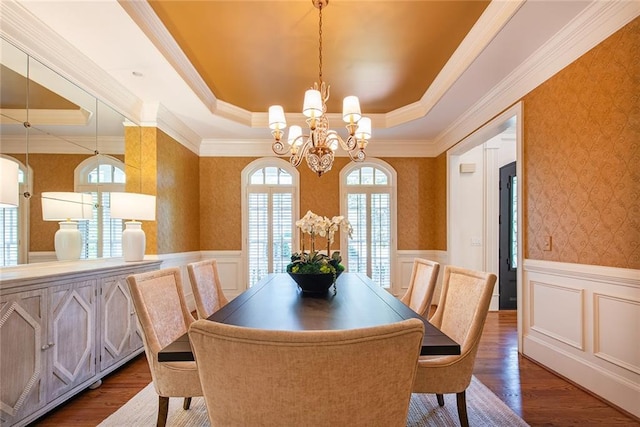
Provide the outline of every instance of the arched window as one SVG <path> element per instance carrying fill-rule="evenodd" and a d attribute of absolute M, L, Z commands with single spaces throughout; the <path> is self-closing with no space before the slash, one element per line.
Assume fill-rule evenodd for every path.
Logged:
<path fill-rule="evenodd" d="M 0 248 L 0 267 L 22 264 L 27 262 L 28 241 L 27 224 L 29 200 L 23 197 L 19 197 L 19 205 L 16 207 L 0 208 L 0 232 L 2 235 L 2 242 Z M 1 155 L 2 157 L 17 163 L 19 167 L 18 171 L 19 193 L 23 194 L 26 188 L 31 188 L 31 186 L 26 186 L 26 180 L 28 175 L 31 180 L 32 174 L 28 173 L 26 166 L 19 161 L 9 156 Z"/>
<path fill-rule="evenodd" d="M 395 261 L 396 243 L 396 174 L 392 167 L 383 161 L 372 159 L 362 163 L 350 163 L 340 173 L 341 212 L 345 212 L 353 228 L 353 237 L 342 236 L 342 247 L 348 249 L 342 254 L 349 271 L 365 273 L 378 285 L 385 288 L 392 288 L 392 267 Z"/>
<path fill-rule="evenodd" d="M 294 232 L 295 222 L 298 216 L 299 175 L 297 170 L 284 160 L 276 158 L 263 158 L 250 163 L 242 172 L 243 252 L 248 270 L 248 285 L 252 286 L 268 273 L 284 272 L 294 249 L 296 232 Z"/>
<path fill-rule="evenodd" d="M 111 219 L 110 214 L 110 192 L 124 192 L 126 177 L 124 171 L 124 163 L 117 159 L 108 156 L 90 157 L 79 164 L 75 170 L 75 192 L 92 193 L 94 208 L 92 220 L 86 221 L 80 221 L 78 227 L 83 235 L 83 245 L 81 258 L 115 257 L 122 256 L 122 248 L 121 241 L 123 225 L 121 219 Z"/>

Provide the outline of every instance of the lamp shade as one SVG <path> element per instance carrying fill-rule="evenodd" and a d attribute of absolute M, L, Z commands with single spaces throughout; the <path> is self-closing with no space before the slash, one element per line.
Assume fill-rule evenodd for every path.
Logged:
<path fill-rule="evenodd" d="M 286 121 L 284 113 L 283 107 L 279 105 L 274 105 L 269 107 L 269 127 L 272 129 L 278 129 L 282 130 L 282 129 L 286 128 Z"/>
<path fill-rule="evenodd" d="M 110 213 L 112 218 L 117 218 L 135 220 L 155 220 L 156 214 L 156 196 L 137 193 L 113 192 L 110 193 L 111 201 L 111 208 Z"/>
<path fill-rule="evenodd" d="M 358 121 L 358 126 L 356 130 L 356 138 L 363 140 L 368 140 L 371 136 L 371 119 L 367 117 L 363 117 Z"/>
<path fill-rule="evenodd" d="M 343 101 L 343 120 L 348 123 L 355 123 L 359 121 L 361 117 L 361 111 L 358 96 L 346 96 Z"/>
<path fill-rule="evenodd" d="M 43 192 L 41 196 L 43 220 L 48 221 L 81 220 L 87 220 L 92 218 L 93 212 L 93 204 L 91 194 L 86 193 L 64 192 Z"/>
<path fill-rule="evenodd" d="M 288 144 L 292 146 L 295 142 L 297 146 L 302 144 L 302 138 L 298 138 L 302 136 L 302 131 L 301 127 L 296 125 L 292 125 L 289 130 L 288 139 Z"/>
<path fill-rule="evenodd" d="M 303 108 L 303 114 L 307 117 L 319 117 L 323 114 L 323 110 L 322 99 L 320 91 L 313 89 L 308 89 L 305 93 Z"/>
<path fill-rule="evenodd" d="M 18 206 L 19 198 L 19 186 L 18 175 L 19 171 L 17 163 L 5 158 L 0 158 L 0 208 L 14 207 Z"/>

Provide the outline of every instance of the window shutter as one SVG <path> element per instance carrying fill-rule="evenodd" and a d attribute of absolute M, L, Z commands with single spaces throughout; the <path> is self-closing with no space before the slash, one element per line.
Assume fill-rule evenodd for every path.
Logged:
<path fill-rule="evenodd" d="M 0 218 L 2 238 L 2 246 L 0 246 L 0 255 L 2 264 L 0 266 L 9 266 L 18 264 L 18 250 L 19 243 L 18 232 L 19 228 L 18 221 L 18 207 L 11 207 L 9 208 L 0 208 Z"/>

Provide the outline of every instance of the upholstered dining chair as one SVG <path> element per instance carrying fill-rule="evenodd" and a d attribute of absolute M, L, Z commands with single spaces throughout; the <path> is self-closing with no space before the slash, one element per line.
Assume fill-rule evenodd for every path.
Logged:
<path fill-rule="evenodd" d="M 238 426 L 331 426 L 360 425 L 405 426 L 414 378 L 425 327 L 419 319 L 408 319 L 400 322 L 367 328 L 344 330 L 288 331 L 247 328 L 201 320 L 190 325 L 189 334 L 199 371 L 209 418 L 211 425 Z"/>
<path fill-rule="evenodd" d="M 223 293 L 217 267 L 217 262 L 215 258 L 187 264 L 187 268 L 196 305 L 196 309 L 199 319 L 205 319 L 220 308 L 229 302 Z"/>
<path fill-rule="evenodd" d="M 429 321 L 454 340 L 460 344 L 462 354 L 455 356 L 419 357 L 418 368 L 413 389 L 413 393 L 435 393 L 439 406 L 444 406 L 444 393 L 456 393 L 458 414 L 462 426 L 468 426 L 465 391 L 470 384 L 476 355 L 496 280 L 496 275 L 452 266 L 445 266 L 442 290 L 436 311 Z"/>
<path fill-rule="evenodd" d="M 429 313 L 435 291 L 437 279 L 440 267 L 439 263 L 429 260 L 415 257 L 409 286 L 401 301 L 423 317 L 428 318 Z"/>
<path fill-rule="evenodd" d="M 154 386 L 159 398 L 157 426 L 165 426 L 168 412 L 169 397 L 185 397 L 183 406 L 185 410 L 189 409 L 192 396 L 202 396 L 196 362 L 158 362 L 157 352 L 179 337 L 188 332 L 188 328 L 195 320 L 190 313 L 185 300 L 179 268 L 170 268 L 161 270 L 132 275 L 127 278 L 142 335 L 147 360 L 149 365 Z"/>

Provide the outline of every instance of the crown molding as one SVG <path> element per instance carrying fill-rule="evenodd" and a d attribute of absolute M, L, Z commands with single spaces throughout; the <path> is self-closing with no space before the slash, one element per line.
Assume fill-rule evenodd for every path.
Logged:
<path fill-rule="evenodd" d="M 101 154 L 124 155 L 125 149 L 125 142 L 124 137 L 99 137 L 96 141 L 95 137 L 80 137 L 44 135 L 38 135 L 30 134 L 28 138 L 24 135 L 3 135 L 1 149 L 2 153 L 24 154 L 70 154 L 95 155 L 97 145 Z"/>
<path fill-rule="evenodd" d="M 385 115 L 385 127 L 391 127 L 424 117 L 437 103 L 487 46 L 524 3 L 526 0 L 514 0 L 505 2 L 491 2 L 473 27 L 439 73 L 419 101 L 397 109 Z"/>
<path fill-rule="evenodd" d="M 48 27 L 15 0 L 1 0 L 0 5 L 0 14 L 2 18 L 0 35 L 35 59 L 45 64 L 50 68 L 92 95 L 134 121 L 138 120 L 138 114 L 142 101 L 120 84 L 72 45 Z"/>
<path fill-rule="evenodd" d="M 629 2 L 625 1 L 609 2 L 594 1 L 579 15 L 532 55 L 515 70 L 456 120 L 435 139 L 436 151 L 441 153 L 446 151 L 511 105 L 515 103 L 538 86 L 567 66 L 635 18 L 640 15 L 640 2 Z"/>
<path fill-rule="evenodd" d="M 218 140 L 203 140 L 200 146 L 199 156 L 204 157 L 255 157 L 276 156 L 271 148 L 273 139 L 247 140 Z M 418 141 L 414 140 L 400 141 L 395 140 L 389 141 L 376 141 L 368 145 L 366 151 L 368 157 L 437 157 L 434 143 L 430 141 Z M 336 157 L 347 157 L 347 152 L 339 148 L 335 153 Z"/>
<path fill-rule="evenodd" d="M 147 1 L 140 1 L 118 0 L 119 4 L 138 26 L 193 91 L 196 95 L 205 105 L 209 111 L 214 112 L 218 109 L 218 100 L 198 73 L 167 29 L 163 24 Z"/>
<path fill-rule="evenodd" d="M 195 154 L 199 154 L 202 138 L 163 105 L 159 104 L 156 124 L 158 128 L 184 146 Z"/>
<path fill-rule="evenodd" d="M 6 109 L 0 108 L 0 123 L 4 124 L 29 123 L 33 126 L 44 125 L 71 125 L 69 126 L 79 125 L 84 126 L 88 124 L 93 114 L 93 113 L 82 108 L 74 109 Z"/>

